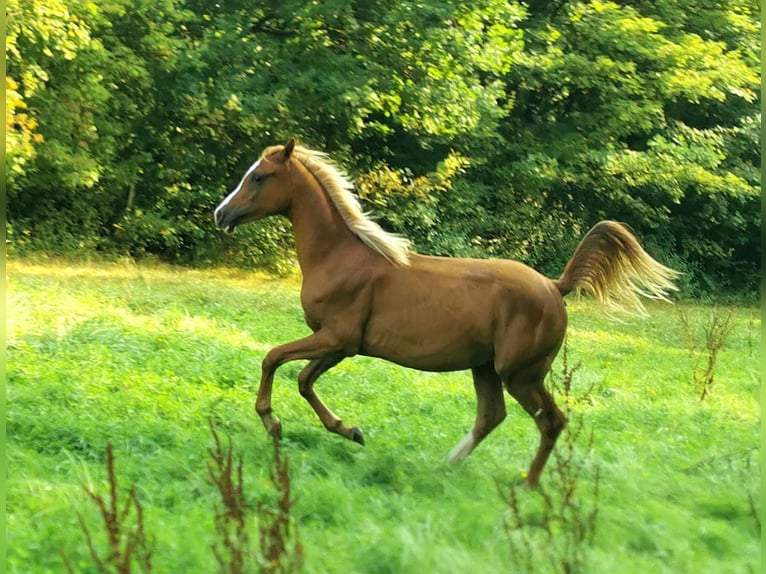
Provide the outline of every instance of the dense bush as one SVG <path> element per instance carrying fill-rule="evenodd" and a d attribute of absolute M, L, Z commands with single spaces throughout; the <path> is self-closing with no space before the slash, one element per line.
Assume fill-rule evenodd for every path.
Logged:
<path fill-rule="evenodd" d="M 211 211 L 263 147 L 296 136 L 305 144 L 328 152 L 356 178 L 365 204 L 386 226 L 410 236 L 419 250 L 436 254 L 518 258 L 552 275 L 558 275 L 580 236 L 600 218 L 615 218 L 630 224 L 657 257 L 685 271 L 686 292 L 757 291 L 759 260 L 760 6 L 754 1 L 569 2 L 443 1 L 228 2 L 215 4 L 186 0 L 87 2 L 80 0 L 9 0 L 7 8 L 6 159 L 11 250 L 71 253 L 81 250 L 155 257 L 186 264 L 224 263 L 282 269 L 290 265 L 290 239 L 283 221 L 257 224 L 234 238 L 223 236 L 212 224 Z"/>

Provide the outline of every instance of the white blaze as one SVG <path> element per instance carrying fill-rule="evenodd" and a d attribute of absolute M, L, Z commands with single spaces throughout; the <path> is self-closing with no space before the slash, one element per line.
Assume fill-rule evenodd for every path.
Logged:
<path fill-rule="evenodd" d="M 226 206 L 241 189 L 244 184 L 246 180 L 259 165 L 261 160 L 256 160 L 247 171 L 242 179 L 238 185 L 218 206 L 215 211 L 215 217 L 217 221 L 219 211 Z"/>

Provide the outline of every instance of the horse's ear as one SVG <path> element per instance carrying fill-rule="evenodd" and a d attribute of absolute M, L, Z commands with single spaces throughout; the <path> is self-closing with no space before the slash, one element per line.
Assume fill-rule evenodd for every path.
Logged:
<path fill-rule="evenodd" d="M 283 157 L 285 161 L 289 159 L 293 153 L 296 142 L 294 138 L 291 138 L 288 143 L 284 146 L 283 153 Z"/>

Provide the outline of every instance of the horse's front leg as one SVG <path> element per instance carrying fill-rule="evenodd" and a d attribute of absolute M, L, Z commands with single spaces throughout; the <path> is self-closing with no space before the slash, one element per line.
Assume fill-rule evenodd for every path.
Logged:
<path fill-rule="evenodd" d="M 341 353 L 342 346 L 336 337 L 325 331 L 321 330 L 307 337 L 275 348 L 268 352 L 262 363 L 262 370 L 255 408 L 269 434 L 276 438 L 281 438 L 281 421 L 272 413 L 271 396 L 274 376 L 277 368 L 285 363 L 296 360 L 309 359 L 313 361 L 329 356 L 335 356 Z"/>
<path fill-rule="evenodd" d="M 322 358 L 311 361 L 301 372 L 298 377 L 300 394 L 309 402 L 327 430 L 364 445 L 363 432 L 357 427 L 349 427 L 343 424 L 342 420 L 325 405 L 313 388 L 314 383 L 320 375 L 339 363 L 346 355 L 340 354 L 328 355 Z"/>

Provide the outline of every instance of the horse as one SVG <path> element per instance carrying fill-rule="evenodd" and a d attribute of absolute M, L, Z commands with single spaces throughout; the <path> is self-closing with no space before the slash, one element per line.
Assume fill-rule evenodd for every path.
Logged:
<path fill-rule="evenodd" d="M 345 359 L 357 355 L 379 358 L 416 370 L 439 372 L 471 370 L 477 402 L 474 426 L 447 455 L 447 462 L 461 462 L 507 416 L 503 388 L 521 405 L 539 428 L 540 443 L 525 478 L 530 487 L 536 487 L 545 464 L 567 420 L 543 382 L 564 340 L 568 320 L 563 297 L 577 289 L 591 294 L 607 307 L 644 309 L 639 296 L 667 300 L 677 273 L 649 256 L 626 226 L 614 221 L 599 221 L 582 239 L 558 279 L 550 279 L 523 263 L 510 260 L 436 257 L 416 254 L 407 238 L 387 232 L 362 210 L 349 177 L 323 153 L 300 146 L 292 139 L 285 145 L 268 146 L 214 212 L 215 223 L 228 233 L 244 223 L 275 215 L 285 216 L 292 224 L 302 281 L 300 297 L 310 335 L 271 349 L 264 357 L 255 408 L 269 434 L 278 441 L 283 425 L 272 409 L 272 385 L 276 369 L 289 361 L 309 360 L 298 376 L 298 388 L 326 429 L 362 445 L 366 444 L 361 429 L 347 425 L 323 403 L 313 386 L 318 377 Z"/>

